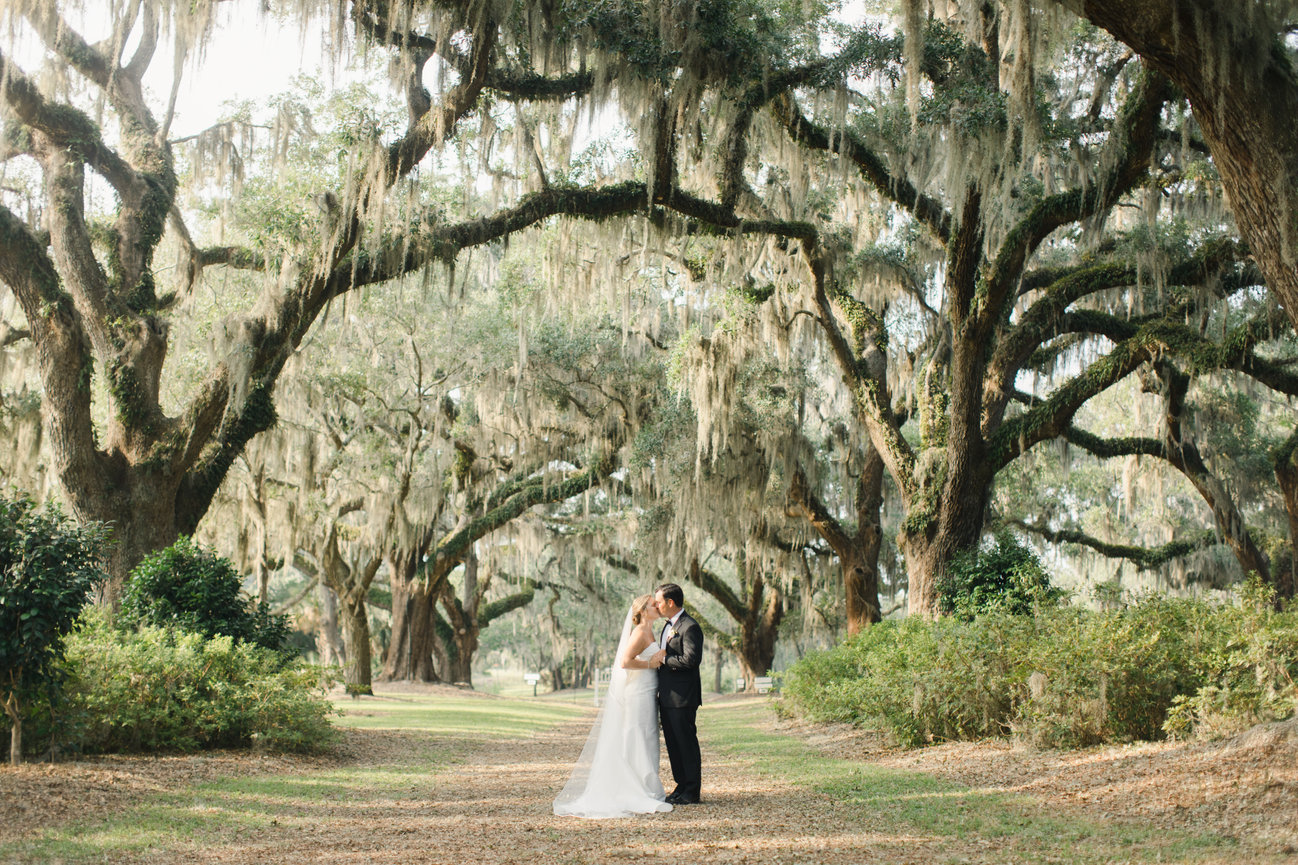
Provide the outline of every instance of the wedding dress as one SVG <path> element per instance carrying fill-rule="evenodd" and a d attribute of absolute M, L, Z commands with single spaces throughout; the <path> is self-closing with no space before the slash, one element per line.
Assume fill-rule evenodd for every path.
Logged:
<path fill-rule="evenodd" d="M 617 818 L 634 814 L 671 811 L 659 775 L 659 745 L 657 701 L 657 671 L 652 669 L 625 669 L 615 663 L 607 696 L 570 778 L 552 806 L 555 815 L 589 818 Z M 620 658 L 630 639 L 631 624 L 629 613 L 615 658 Z M 642 661 L 651 658 L 659 647 L 651 643 L 638 656 Z"/>

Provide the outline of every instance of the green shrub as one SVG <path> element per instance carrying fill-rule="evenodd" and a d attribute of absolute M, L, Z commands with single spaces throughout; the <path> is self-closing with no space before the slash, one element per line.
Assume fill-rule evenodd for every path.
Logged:
<path fill-rule="evenodd" d="M 938 581 L 939 608 L 942 613 L 968 619 L 987 613 L 998 612 L 1020 615 L 1032 614 L 1038 608 L 1058 605 L 1063 593 L 1051 585 L 1048 574 L 1041 565 L 1034 552 L 1019 542 L 1010 531 L 1004 530 L 996 535 L 992 547 L 987 550 L 973 550 L 956 557 L 951 563 L 948 574 Z"/>
<path fill-rule="evenodd" d="M 1159 738 L 1168 733 L 1216 733 L 1293 715 L 1298 697 L 1293 682 L 1298 673 L 1298 616 L 1274 613 L 1263 600 L 1238 607 L 1152 597 L 1119 610 L 1102 612 L 1045 606 L 1034 617 L 993 611 L 971 619 L 948 617 L 931 623 L 916 618 L 876 625 L 836 648 L 807 656 L 785 674 L 783 710 L 811 719 L 882 726 L 904 745 L 1010 734 L 1040 745 L 1059 747 Z"/>
<path fill-rule="evenodd" d="M 88 593 L 107 577 L 101 564 L 105 537 L 101 526 L 76 526 L 52 505 L 38 511 L 33 501 L 24 494 L 11 498 L 0 492 L 0 704 L 10 732 L 12 762 L 21 760 L 25 719 L 34 701 L 58 688 L 64 639 L 87 600 Z"/>
<path fill-rule="evenodd" d="M 1037 632 L 1029 646 L 1024 668 L 1029 671 L 1008 723 L 1016 734 L 1037 744 L 1059 747 L 1076 747 L 1106 742 L 1156 739 L 1162 737 L 1165 718 L 1177 695 L 1194 692 L 1204 681 L 1203 653 L 1221 639 L 1216 608 L 1201 601 L 1151 597 L 1124 608 L 1103 613 L 1066 609 L 1036 617 Z"/>
<path fill-rule="evenodd" d="M 1234 734 L 1258 723 L 1287 719 L 1298 713 L 1298 617 L 1295 612 L 1277 613 L 1274 608 L 1274 590 L 1254 579 L 1246 586 L 1242 606 L 1224 609 L 1220 614 L 1223 636 L 1205 656 L 1205 684 L 1194 693 L 1176 696 L 1164 726 L 1166 733 L 1179 737 L 1191 735 L 1214 737 Z"/>
<path fill-rule="evenodd" d="M 51 731 L 63 749 L 88 752 L 180 750 L 257 745 L 277 750 L 312 751 L 333 743 L 336 735 L 328 717 L 334 712 L 324 693 L 330 685 L 319 669 L 297 662 L 286 664 L 280 653 L 222 635 L 208 639 L 194 632 L 146 625 L 134 631 L 110 627 L 97 611 L 87 611 L 78 628 L 66 640 L 67 681 L 62 696 L 50 709 Z"/>
<path fill-rule="evenodd" d="M 125 622 L 183 629 L 208 637 L 222 635 L 279 651 L 284 645 L 288 635 L 287 617 L 271 614 L 267 604 L 255 602 L 241 591 L 242 580 L 231 562 L 183 536 L 174 545 L 147 556 L 132 572 L 124 588 L 121 603 L 121 614 Z"/>

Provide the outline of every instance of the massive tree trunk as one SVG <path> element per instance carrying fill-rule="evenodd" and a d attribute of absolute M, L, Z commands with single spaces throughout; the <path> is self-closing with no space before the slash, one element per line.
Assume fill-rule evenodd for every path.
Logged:
<path fill-rule="evenodd" d="M 363 561 L 351 562 L 344 558 L 339 543 L 339 517 L 331 522 L 319 557 L 321 578 L 337 597 L 339 614 L 342 624 L 344 651 L 344 682 L 350 694 L 372 694 L 372 652 L 367 600 L 370 588 L 382 562 L 380 557 L 374 555 Z"/>
<path fill-rule="evenodd" d="M 367 605 L 364 599 L 352 596 L 342 600 L 340 609 L 345 650 L 344 681 L 347 692 L 354 695 L 363 694 L 372 694 L 372 650 Z"/>
<path fill-rule="evenodd" d="M 430 528 L 418 534 L 410 547 L 394 547 L 386 554 L 392 595 L 391 638 L 381 678 L 387 681 L 412 681 L 435 682 L 440 680 L 433 663 L 434 625 L 436 598 L 428 582 L 417 576 L 418 568 L 431 543 L 433 533 Z"/>
<path fill-rule="evenodd" d="M 442 607 L 446 612 L 446 624 L 443 643 L 445 651 L 446 666 L 443 672 L 447 681 L 456 684 L 472 684 L 472 663 L 477 651 L 479 635 L 478 606 L 483 595 L 479 592 L 478 569 L 478 558 L 471 548 L 463 560 L 463 602 L 457 597 L 449 580 L 442 581 L 439 599 Z"/>
<path fill-rule="evenodd" d="M 392 635 L 381 678 L 387 681 L 409 681 L 438 682 L 440 678 L 433 663 L 434 637 L 434 622 L 436 597 L 429 592 L 426 584 L 417 580 L 403 580 L 399 585 L 394 581 L 392 588 Z"/>

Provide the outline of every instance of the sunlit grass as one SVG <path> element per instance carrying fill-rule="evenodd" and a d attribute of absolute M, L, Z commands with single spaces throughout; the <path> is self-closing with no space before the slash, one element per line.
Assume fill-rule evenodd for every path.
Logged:
<path fill-rule="evenodd" d="M 991 843 L 1002 861 L 1030 863 L 1172 862 L 1222 861 L 1245 853 L 1235 839 L 1206 833 L 1176 832 L 1125 819 L 1099 820 L 1054 813 L 1032 796 L 973 789 L 929 775 L 829 757 L 798 739 L 763 731 L 771 710 L 766 704 L 754 702 L 707 707 L 699 723 L 701 733 L 711 747 L 751 763 L 754 770 L 858 807 L 862 826 L 956 842 Z"/>
<path fill-rule="evenodd" d="M 584 714 L 587 707 L 544 700 L 492 700 L 470 697 L 460 699 L 403 694 L 356 698 L 340 697 L 334 701 L 341 713 L 337 721 L 339 726 L 369 729 L 425 730 L 442 736 L 484 738 L 516 738 Z"/>

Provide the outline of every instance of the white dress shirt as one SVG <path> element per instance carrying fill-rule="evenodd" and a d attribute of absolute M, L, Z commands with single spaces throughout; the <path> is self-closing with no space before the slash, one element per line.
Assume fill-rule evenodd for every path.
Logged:
<path fill-rule="evenodd" d="M 684 611 L 682 609 L 668 620 L 668 624 L 663 629 L 660 640 L 662 648 L 665 648 L 670 638 L 675 633 L 674 626 L 675 622 L 680 618 Z"/>

